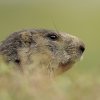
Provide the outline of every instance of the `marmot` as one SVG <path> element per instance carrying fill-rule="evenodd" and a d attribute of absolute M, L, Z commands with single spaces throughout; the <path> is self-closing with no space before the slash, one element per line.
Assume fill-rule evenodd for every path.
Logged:
<path fill-rule="evenodd" d="M 31 29 L 27 30 L 24 30 L 17 32 L 12 33 L 7 39 L 1 42 L 0 47 L 0 53 L 5 59 L 5 61 L 9 63 L 12 62 L 17 66 L 20 67 L 22 67 L 23 70 L 25 68 L 23 67 L 31 64 L 33 67 L 33 69 L 38 68 L 43 68 L 44 70 L 53 71 L 53 72 L 58 74 L 59 73 L 65 72 L 67 70 L 78 60 L 80 59 L 85 49 L 85 46 L 83 42 L 78 38 L 72 35 L 66 33 L 49 30 L 43 29 Z"/>

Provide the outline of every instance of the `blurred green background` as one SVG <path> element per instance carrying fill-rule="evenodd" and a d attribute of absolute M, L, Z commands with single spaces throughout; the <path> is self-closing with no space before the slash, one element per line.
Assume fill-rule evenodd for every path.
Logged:
<path fill-rule="evenodd" d="M 97 73 L 98 72 L 99 74 L 100 66 L 100 43 L 100 1 L 98 0 L 0 0 L 0 40 L 2 40 L 6 37 L 13 32 L 23 29 L 34 28 L 40 28 L 53 29 L 70 33 L 79 37 L 85 42 L 86 46 L 86 50 L 84 56 L 84 60 L 80 62 L 79 62 L 70 70 L 71 72 L 75 71 L 81 73 L 87 73 L 92 71 Z"/>

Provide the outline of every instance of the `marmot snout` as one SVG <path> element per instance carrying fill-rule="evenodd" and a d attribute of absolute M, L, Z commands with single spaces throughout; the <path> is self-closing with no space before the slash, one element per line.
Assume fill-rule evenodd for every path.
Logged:
<path fill-rule="evenodd" d="M 85 49 L 85 46 L 83 42 L 78 38 L 74 36 L 70 35 L 66 33 L 59 32 L 48 30 L 37 30 L 31 29 L 33 30 L 25 30 L 17 32 L 14 33 L 9 36 L 6 40 L 1 43 L 0 48 L 0 52 L 5 58 L 7 62 L 12 62 L 16 64 L 16 65 L 24 68 L 24 66 L 32 64 L 30 65 L 34 66 L 34 70 L 36 68 L 42 68 L 45 70 L 53 71 L 55 73 L 61 73 L 65 71 L 71 67 L 76 61 L 80 59 Z"/>

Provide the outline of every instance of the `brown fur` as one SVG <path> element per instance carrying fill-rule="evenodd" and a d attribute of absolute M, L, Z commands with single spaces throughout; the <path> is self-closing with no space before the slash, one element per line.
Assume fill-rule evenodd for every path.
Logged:
<path fill-rule="evenodd" d="M 67 70 L 81 57 L 84 50 L 85 49 L 84 44 L 80 39 L 74 36 L 70 35 L 66 33 L 53 31 L 51 30 L 39 29 L 41 30 L 34 29 L 30 29 L 32 30 L 24 30 L 17 32 L 12 33 L 8 38 L 1 43 L 0 48 L 0 52 L 2 56 L 3 54 L 4 59 L 9 63 L 9 62 L 13 63 L 17 66 L 22 67 L 22 69 L 27 68 L 27 65 L 30 65 L 31 67 L 27 69 L 34 70 L 38 68 L 40 69 L 40 67 L 44 71 L 48 73 L 49 72 L 53 72 L 59 74 L 57 73 L 61 73 Z"/>

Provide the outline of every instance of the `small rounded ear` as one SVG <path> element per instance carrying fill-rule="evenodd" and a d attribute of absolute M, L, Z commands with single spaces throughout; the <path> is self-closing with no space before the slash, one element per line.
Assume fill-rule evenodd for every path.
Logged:
<path fill-rule="evenodd" d="M 30 32 L 21 32 L 20 35 L 21 33 L 21 37 L 23 41 L 27 42 L 31 42 L 32 38 L 32 36 Z"/>
<path fill-rule="evenodd" d="M 20 35 L 21 35 L 21 39 L 25 46 L 30 46 L 33 41 L 32 36 L 33 35 L 29 32 L 21 32 Z"/>

